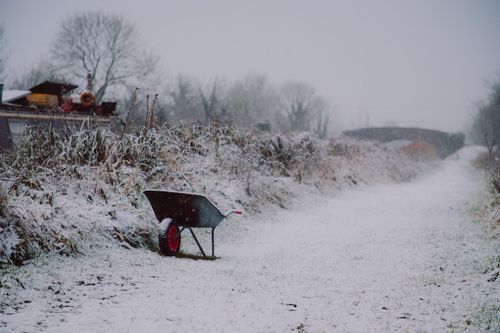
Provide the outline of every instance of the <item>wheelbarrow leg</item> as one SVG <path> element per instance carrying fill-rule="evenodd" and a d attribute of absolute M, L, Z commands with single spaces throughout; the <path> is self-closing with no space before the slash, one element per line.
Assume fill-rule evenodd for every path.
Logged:
<path fill-rule="evenodd" d="M 211 236 L 212 244 L 212 255 L 213 259 L 215 257 L 214 252 L 214 232 L 215 228 L 212 228 Z"/>
<path fill-rule="evenodd" d="M 189 229 L 198 247 L 205 259 L 207 259 L 207 257 L 197 238 L 195 235 L 195 234 L 192 229 L 192 228 L 189 227 L 188 229 Z"/>

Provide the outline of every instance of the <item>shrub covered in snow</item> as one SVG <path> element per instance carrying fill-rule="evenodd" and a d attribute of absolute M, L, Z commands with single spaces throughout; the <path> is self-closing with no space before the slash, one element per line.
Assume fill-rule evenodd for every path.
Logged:
<path fill-rule="evenodd" d="M 477 168 L 485 170 L 488 178 L 489 194 L 489 199 L 486 205 L 481 208 L 479 212 L 479 218 L 486 226 L 492 230 L 494 235 L 498 235 L 500 231 L 500 155 L 493 155 L 493 157 L 486 153 L 482 153 L 473 161 L 473 165 Z"/>
<path fill-rule="evenodd" d="M 480 213 L 483 220 L 491 229 L 497 236 L 500 232 L 500 159 L 494 161 L 490 163 L 488 170 L 489 174 L 491 199 L 487 205 L 483 207 Z"/>
<path fill-rule="evenodd" d="M 147 188 L 156 188 L 204 193 L 221 208 L 242 207 L 251 213 L 273 205 L 285 207 L 303 191 L 320 192 L 331 192 L 345 186 L 384 181 L 405 181 L 416 175 L 422 165 L 390 149 L 370 143 L 346 138 L 326 141 L 314 139 L 305 133 L 289 136 L 267 133 L 257 133 L 250 130 L 213 123 L 203 126 L 195 124 L 141 130 L 134 134 L 119 135 L 95 128 L 88 122 L 76 131 L 63 131 L 52 128 L 32 128 L 27 131 L 24 141 L 13 155 L 0 158 L 1 189 L 0 196 L 0 262 L 19 264 L 41 252 L 68 254 L 85 252 L 87 248 L 97 246 L 156 247 L 157 223 L 141 191 Z"/>

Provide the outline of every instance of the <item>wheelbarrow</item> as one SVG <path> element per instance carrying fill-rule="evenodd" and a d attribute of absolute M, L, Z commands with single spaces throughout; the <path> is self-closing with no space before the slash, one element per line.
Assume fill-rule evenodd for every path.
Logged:
<path fill-rule="evenodd" d="M 204 258 L 208 258 L 203 248 L 197 238 L 193 228 L 211 228 L 212 258 L 215 258 L 215 234 L 214 236 L 215 229 L 223 220 L 234 214 L 242 214 L 241 210 L 230 210 L 223 214 L 207 197 L 199 194 L 158 190 L 146 190 L 142 193 L 148 198 L 156 217 L 160 223 L 161 229 L 159 233 L 159 247 L 162 254 L 168 256 L 175 256 L 179 254 L 181 243 L 181 235 L 184 230 L 189 230 Z"/>

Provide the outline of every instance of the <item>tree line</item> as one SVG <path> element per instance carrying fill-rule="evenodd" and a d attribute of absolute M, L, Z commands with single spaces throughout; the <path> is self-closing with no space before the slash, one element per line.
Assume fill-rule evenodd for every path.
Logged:
<path fill-rule="evenodd" d="M 224 79 L 218 78 L 205 82 L 183 75 L 168 77 L 163 73 L 158 57 L 149 50 L 141 40 L 135 25 L 118 15 L 96 11 L 73 14 L 62 23 L 51 45 L 49 54 L 24 73 L 10 79 L 8 87 L 14 89 L 26 89 L 45 80 L 71 82 L 92 91 L 98 103 L 105 99 L 119 100 L 119 110 L 123 114 L 132 102 L 137 87 L 141 89 L 143 100 L 147 99 L 145 94 L 158 95 L 158 103 L 152 121 L 159 125 L 166 122 L 173 123 L 181 121 L 198 122 L 207 122 L 215 120 L 226 123 L 232 123 L 242 126 L 256 126 L 263 130 L 298 131 L 308 131 L 321 138 L 326 137 L 332 130 L 334 111 L 332 104 L 318 93 L 314 87 L 303 81 L 291 81 L 280 84 L 273 84 L 264 74 L 252 73 L 240 79 L 230 82 Z M 0 56 L 0 81 L 4 72 L 5 57 Z M 140 113 L 142 108 L 132 118 L 137 120 L 144 115 Z M 0 26 L 0 45 L 4 30 Z"/>

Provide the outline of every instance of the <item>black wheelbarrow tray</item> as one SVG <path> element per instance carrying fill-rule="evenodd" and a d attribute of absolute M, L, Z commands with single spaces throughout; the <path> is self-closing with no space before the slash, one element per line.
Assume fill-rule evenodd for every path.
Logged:
<path fill-rule="evenodd" d="M 212 252 L 212 258 L 215 258 L 214 249 L 214 233 L 215 229 L 221 222 L 232 214 L 241 214 L 241 210 L 230 210 L 223 214 L 209 199 L 202 195 L 198 194 L 157 190 L 146 190 L 142 191 L 149 201 L 157 219 L 162 227 L 159 233 L 159 245 L 161 253 L 168 256 L 174 256 L 179 253 L 181 244 L 181 235 L 184 230 L 189 230 L 202 254 L 204 258 L 208 258 L 192 228 L 211 228 Z"/>

